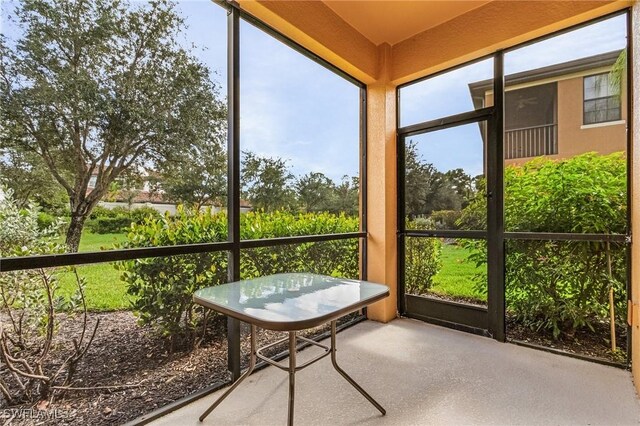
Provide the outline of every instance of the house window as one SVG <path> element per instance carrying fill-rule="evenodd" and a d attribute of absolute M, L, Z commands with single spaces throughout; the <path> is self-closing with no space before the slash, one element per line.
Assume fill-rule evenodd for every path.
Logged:
<path fill-rule="evenodd" d="M 611 82 L 609 73 L 605 73 L 584 77 L 584 124 L 592 124 L 620 120 L 621 118 L 620 93 L 619 88 L 614 87 L 613 83 Z"/>

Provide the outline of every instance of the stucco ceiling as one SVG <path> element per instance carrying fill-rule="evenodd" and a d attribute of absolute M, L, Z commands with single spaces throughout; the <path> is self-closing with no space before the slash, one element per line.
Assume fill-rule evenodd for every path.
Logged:
<path fill-rule="evenodd" d="M 453 1 L 431 0 L 416 0 L 412 1 L 400 0 L 370 0 L 366 1 L 338 0 L 324 0 L 324 3 L 346 22 L 376 45 L 386 42 L 392 45 L 397 43 L 423 31 L 436 26 L 483 5 L 491 0 L 459 0 Z"/>

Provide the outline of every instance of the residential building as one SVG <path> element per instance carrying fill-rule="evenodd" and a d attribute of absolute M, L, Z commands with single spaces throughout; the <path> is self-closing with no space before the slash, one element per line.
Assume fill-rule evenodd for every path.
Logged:
<path fill-rule="evenodd" d="M 133 209 L 145 207 L 150 207 L 162 214 L 168 213 L 172 215 L 176 213 L 176 210 L 179 203 L 167 197 L 166 193 L 162 189 L 160 184 L 152 183 L 146 174 L 142 179 L 142 187 L 126 190 L 116 191 L 110 196 L 106 197 L 98 203 L 98 205 L 109 209 L 120 207 L 129 209 Z M 247 201 L 241 198 L 240 203 L 240 211 L 243 213 L 252 210 L 251 204 Z M 88 184 L 87 192 L 90 192 L 95 186 L 97 178 L 97 171 L 92 174 Z M 211 204 L 207 204 L 203 208 L 211 208 L 213 212 L 225 211 L 224 207 L 218 206 Z"/>
<path fill-rule="evenodd" d="M 611 71 L 622 51 L 614 51 L 505 76 L 505 118 L 504 153 L 506 164 L 517 164 L 528 161 L 533 157 L 542 156 L 558 159 L 571 157 L 586 152 L 596 152 L 603 154 L 626 151 L 627 96 L 624 82 L 616 84 Z M 485 80 L 468 85 L 475 109 L 493 105 L 493 80 Z M 486 143 L 486 129 L 481 125 L 483 139 Z"/>

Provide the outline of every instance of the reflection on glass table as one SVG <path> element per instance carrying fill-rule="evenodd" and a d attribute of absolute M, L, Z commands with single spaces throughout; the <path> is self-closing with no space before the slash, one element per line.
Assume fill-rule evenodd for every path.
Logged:
<path fill-rule="evenodd" d="M 289 380 L 288 424 L 293 425 L 295 382 L 295 372 L 306 367 L 330 354 L 334 368 L 384 415 L 386 411 L 343 370 L 338 366 L 336 358 L 336 319 L 389 296 L 388 286 L 360 280 L 345 279 L 307 273 L 285 273 L 234 282 L 195 291 L 194 301 L 201 305 L 247 323 L 251 325 L 251 349 L 249 367 L 243 375 L 200 416 L 202 422 L 254 369 L 257 358 L 288 372 Z M 327 346 L 297 335 L 297 331 L 318 326 L 331 321 L 331 345 Z M 256 330 L 257 326 L 268 329 L 289 332 L 288 337 L 260 348 L 256 348 Z M 282 365 L 261 354 L 261 351 L 288 340 L 289 348 L 289 365 Z M 297 344 L 299 340 L 318 346 L 324 350 L 321 354 L 300 365 L 296 364 Z"/>

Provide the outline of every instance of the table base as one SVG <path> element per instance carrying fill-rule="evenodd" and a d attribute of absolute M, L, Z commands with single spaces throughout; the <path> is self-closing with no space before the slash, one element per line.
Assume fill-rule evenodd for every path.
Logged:
<path fill-rule="evenodd" d="M 252 373 L 255 367 L 257 358 L 288 372 L 289 376 L 288 426 L 293 426 L 295 393 L 295 373 L 329 355 L 331 355 L 332 365 L 341 375 L 373 405 L 385 416 L 386 410 L 358 384 L 337 364 L 336 353 L 336 320 L 331 322 L 331 345 L 328 347 L 312 340 L 301 336 L 297 336 L 295 331 L 289 332 L 289 336 L 276 342 L 264 346 L 260 348 L 256 348 L 256 326 L 251 324 L 250 340 L 251 350 L 248 369 L 239 377 L 237 381 L 218 398 L 199 418 L 201 422 L 230 394 L 235 390 L 242 381 Z M 298 339 L 324 349 L 325 352 L 298 366 L 296 363 L 297 343 Z M 274 361 L 261 354 L 261 351 L 286 341 L 289 343 L 289 362 L 287 366 Z"/>

